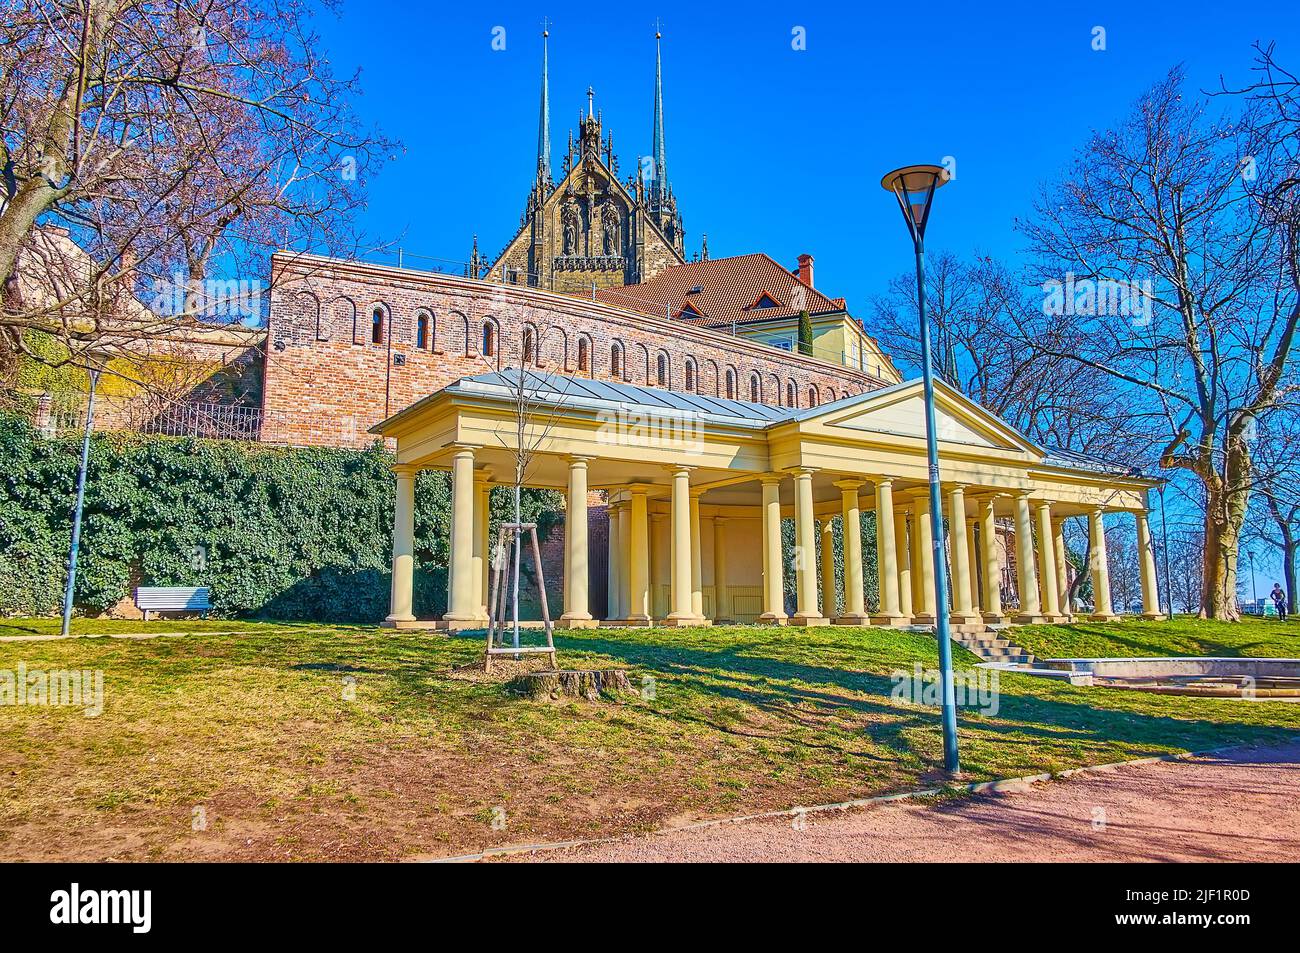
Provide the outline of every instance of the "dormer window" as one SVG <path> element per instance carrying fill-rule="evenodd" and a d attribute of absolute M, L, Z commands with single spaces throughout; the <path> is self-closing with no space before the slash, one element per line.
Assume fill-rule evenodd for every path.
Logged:
<path fill-rule="evenodd" d="M 769 293 L 763 291 L 750 305 L 746 310 L 754 310 L 776 308 L 781 307 L 780 303 Z"/>

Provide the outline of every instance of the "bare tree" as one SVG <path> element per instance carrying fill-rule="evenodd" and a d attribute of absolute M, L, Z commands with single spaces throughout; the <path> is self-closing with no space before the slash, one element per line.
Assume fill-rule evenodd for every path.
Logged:
<path fill-rule="evenodd" d="M 85 348 L 152 338 L 207 312 L 214 296 L 195 288 L 219 259 L 223 272 L 251 281 L 263 280 L 272 247 L 327 251 L 339 242 L 363 196 L 364 177 L 388 143 L 359 129 L 351 108 L 357 84 L 333 78 L 310 26 L 312 9 L 296 0 L 207 0 L 186 4 L 141 0 L 9 0 L 0 31 L 0 278 L 5 294 L 0 316 L 0 350 L 47 362 L 51 352 L 29 347 L 29 332 L 49 334 L 66 346 L 61 360 L 78 363 Z M 137 295 L 169 286 L 179 270 L 187 288 L 150 312 L 137 306 Z"/>
<path fill-rule="evenodd" d="M 1290 176 L 1288 169 L 1259 160 L 1276 156 L 1261 120 L 1266 104 L 1249 102 L 1239 115 L 1209 119 L 1204 102 L 1185 99 L 1182 70 L 1176 69 L 1139 99 L 1133 112 L 1118 127 L 1092 135 L 1061 180 L 1041 193 L 1033 219 L 1017 223 L 1036 251 L 1045 290 L 1067 288 L 1062 313 L 1073 317 L 1069 338 L 1027 333 L 1021 338 L 1039 354 L 1076 363 L 1106 375 L 1115 386 L 1114 420 L 1127 420 L 1130 431 L 1148 430 L 1162 466 L 1187 472 L 1197 481 L 1204 500 L 1205 569 L 1200 614 L 1221 619 L 1236 619 L 1236 553 L 1252 485 L 1251 430 L 1281 397 L 1280 387 L 1292 350 L 1300 309 L 1294 251 L 1283 253 L 1295 220 L 1291 190 L 1275 191 Z"/>

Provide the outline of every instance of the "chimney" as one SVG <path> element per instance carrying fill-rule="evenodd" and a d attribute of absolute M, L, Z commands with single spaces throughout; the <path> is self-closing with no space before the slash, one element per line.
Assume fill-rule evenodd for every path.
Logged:
<path fill-rule="evenodd" d="M 813 270 L 814 258 L 809 254 L 805 253 L 798 256 L 798 268 L 796 273 L 799 280 L 810 287 L 814 287 L 813 278 Z"/>

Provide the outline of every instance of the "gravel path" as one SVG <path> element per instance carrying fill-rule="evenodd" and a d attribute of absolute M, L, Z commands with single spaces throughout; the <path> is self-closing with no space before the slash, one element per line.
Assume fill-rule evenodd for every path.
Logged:
<path fill-rule="evenodd" d="M 932 804 L 896 802 L 869 809 L 805 816 L 802 830 L 789 819 L 746 822 L 661 834 L 586 847 L 519 856 L 514 859 L 553 862 L 596 861 L 632 862 L 949 861 L 1097 861 L 1294 860 L 1300 856 L 1300 746 L 1300 742 L 1278 747 L 1241 749 L 1188 760 L 1121 767 L 1008 792 Z"/>

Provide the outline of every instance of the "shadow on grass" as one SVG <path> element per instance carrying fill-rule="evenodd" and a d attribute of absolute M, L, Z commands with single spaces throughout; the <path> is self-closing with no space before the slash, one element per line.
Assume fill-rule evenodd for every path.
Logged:
<path fill-rule="evenodd" d="M 573 638 L 557 635 L 556 644 L 562 651 L 596 653 L 668 677 L 681 686 L 699 694 L 750 705 L 783 719 L 841 715 L 858 716 L 840 730 L 863 734 L 874 743 L 903 754 L 920 756 L 906 736 L 910 730 L 923 727 L 933 730 L 938 722 L 938 709 L 889 703 L 894 680 L 882 675 L 773 658 L 759 654 L 765 647 L 761 641 L 731 642 L 711 650 L 598 636 Z M 962 730 L 984 744 L 1043 747 L 1044 743 L 1071 750 L 1079 745 L 1121 746 L 1137 754 L 1158 753 L 1171 749 L 1201 749 L 1239 743 L 1280 743 L 1293 739 L 1300 729 L 1248 722 L 1257 713 L 1243 708 L 1237 721 L 1194 716 L 1201 699 L 1177 700 L 1186 711 L 1167 713 L 1148 709 L 1170 706 L 1167 699 L 1129 698 L 1131 693 L 1044 683 L 1031 684 L 1014 677 L 1001 679 L 998 711 L 987 715 L 968 710 L 959 711 Z M 836 730 L 835 723 L 810 725 L 816 730 Z M 918 654 L 917 660 L 932 666 L 935 659 Z M 1232 700 L 1221 704 L 1250 705 Z"/>

